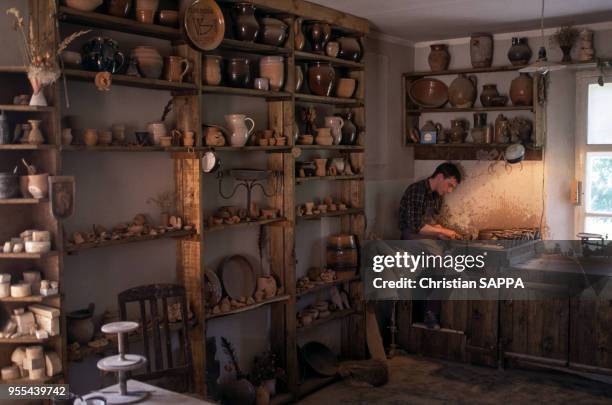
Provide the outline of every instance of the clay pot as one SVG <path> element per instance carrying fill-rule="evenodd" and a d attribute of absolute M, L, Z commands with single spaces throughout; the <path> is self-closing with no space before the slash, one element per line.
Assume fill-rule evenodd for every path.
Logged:
<path fill-rule="evenodd" d="M 16 174 L 10 173 L 0 173 L 0 199 L 6 199 L 15 198 L 19 197 L 20 193 L 20 185 L 19 178 Z"/>
<path fill-rule="evenodd" d="M 532 51 L 528 44 L 527 38 L 525 37 L 522 38 L 514 37 L 512 39 L 512 45 L 509 50 L 507 56 L 512 65 L 521 65 L 528 64 L 530 60 L 532 55 Z"/>
<path fill-rule="evenodd" d="M 509 122 L 507 118 L 503 114 L 499 114 L 495 121 L 494 139 L 494 143 L 499 144 L 503 144 L 508 143 L 510 139 Z"/>
<path fill-rule="evenodd" d="M 431 51 L 428 57 L 428 62 L 431 70 L 435 72 L 447 70 L 450 60 L 450 54 L 448 51 L 446 44 L 430 44 Z"/>
<path fill-rule="evenodd" d="M 343 158 L 333 158 L 332 160 L 332 164 L 335 168 L 338 174 L 339 173 L 343 173 L 345 169 L 346 163 L 345 159 Z"/>
<path fill-rule="evenodd" d="M 137 21 L 144 23 L 153 24 L 154 20 L 155 13 L 159 6 L 159 0 L 136 0 L 136 17 Z"/>
<path fill-rule="evenodd" d="M 189 72 L 191 68 L 191 64 L 188 59 L 178 56 L 169 56 L 164 58 L 164 78 L 171 82 L 182 82 L 185 76 Z"/>
<path fill-rule="evenodd" d="M 449 90 L 446 84 L 438 79 L 430 78 L 421 78 L 411 83 L 410 87 L 408 89 L 408 95 L 411 101 L 419 106 L 427 108 L 439 108 L 445 105 L 449 98 Z"/>
<path fill-rule="evenodd" d="M 277 287 L 276 280 L 271 276 L 266 276 L 257 278 L 257 291 L 264 291 L 266 297 L 272 297 L 276 295 L 277 291 Z"/>
<path fill-rule="evenodd" d="M 262 30 L 260 34 L 260 42 L 270 45 L 275 46 L 281 46 L 284 42 L 287 36 L 287 25 L 283 21 L 273 18 L 268 17 L 261 19 Z"/>
<path fill-rule="evenodd" d="M 451 84 L 449 87 L 449 101 L 454 107 L 461 108 L 471 108 L 473 105 L 477 94 L 476 83 L 477 79 L 475 75 L 467 76 L 461 73 Z"/>
<path fill-rule="evenodd" d="M 165 26 L 174 27 L 178 27 L 179 14 L 178 11 L 174 10 L 160 10 L 158 19 L 160 24 Z"/>
<path fill-rule="evenodd" d="M 340 78 L 337 85 L 336 90 L 336 96 L 342 98 L 351 98 L 355 92 L 356 86 L 356 80 L 351 78 Z"/>
<path fill-rule="evenodd" d="M 70 312 L 66 315 L 68 322 L 68 340 L 70 343 L 77 342 L 82 345 L 87 345 L 88 342 L 92 340 L 95 331 L 94 324 L 92 319 L 95 307 L 92 302 L 88 307 L 89 308 Z"/>
<path fill-rule="evenodd" d="M 308 86 L 313 94 L 321 96 L 330 96 L 332 90 L 334 86 L 335 78 L 335 71 L 330 63 L 320 62 L 314 62 L 308 69 Z"/>
<path fill-rule="evenodd" d="M 131 55 L 136 61 L 138 69 L 141 75 L 146 78 L 159 79 L 162 74 L 163 68 L 163 60 L 160 54 L 155 48 L 148 46 L 138 46 L 131 51 Z"/>
<path fill-rule="evenodd" d="M 20 184 L 21 192 L 25 198 L 30 198 L 42 199 L 48 197 L 49 188 L 48 183 L 48 177 L 49 177 L 47 173 L 40 174 L 23 176 L 22 176 L 20 180 Z"/>
<path fill-rule="evenodd" d="M 493 36 L 489 33 L 475 33 L 471 35 L 470 44 L 470 51 L 471 63 L 474 68 L 485 68 L 491 66 L 493 57 Z"/>
<path fill-rule="evenodd" d="M 224 117 L 226 121 L 228 127 L 230 131 L 230 135 L 229 139 L 231 146 L 237 147 L 241 147 L 245 146 L 255 126 L 255 122 L 250 118 L 242 114 L 229 114 Z M 247 128 L 246 122 L 251 122 L 251 128 Z"/>
<path fill-rule="evenodd" d="M 129 13 L 132 4 L 132 0 L 106 0 L 107 12 L 111 15 L 119 17 L 127 17 Z"/>
<path fill-rule="evenodd" d="M 325 119 L 325 126 L 330 129 L 331 135 L 334 140 L 334 144 L 337 145 L 341 143 L 342 137 L 342 129 L 344 125 L 344 119 L 338 116 L 326 116 Z"/>
<path fill-rule="evenodd" d="M 561 49 L 563 54 L 562 61 L 563 62 L 570 62 L 572 61 L 571 56 L 571 52 L 572 46 L 560 46 L 560 50 Z"/>
<path fill-rule="evenodd" d="M 469 128 L 469 122 L 459 119 L 451 120 L 451 127 L 449 131 L 449 137 L 450 143 L 463 143 L 467 135 L 467 131 Z"/>
<path fill-rule="evenodd" d="M 316 170 L 315 174 L 316 176 L 321 177 L 326 176 L 327 172 L 327 159 L 323 158 L 318 158 L 320 159 L 315 159 Z"/>
<path fill-rule="evenodd" d="M 354 235 L 342 234 L 330 236 L 327 239 L 326 258 L 327 266 L 338 272 L 355 272 L 358 266 L 358 255 L 357 243 Z"/>
<path fill-rule="evenodd" d="M 62 145 L 69 145 L 71 144 L 73 140 L 72 129 L 70 128 L 63 128 L 61 134 L 61 141 Z"/>
<path fill-rule="evenodd" d="M 349 111 L 344 114 L 339 114 L 344 120 L 344 124 L 342 127 L 342 139 L 340 144 L 345 145 L 354 145 L 356 140 L 357 132 L 357 128 L 353 121 L 353 111 Z"/>
<path fill-rule="evenodd" d="M 239 3 L 234 5 L 232 12 L 234 27 L 234 35 L 237 40 L 249 42 L 254 42 L 259 32 L 260 27 L 255 17 L 255 7 L 249 3 Z"/>
<path fill-rule="evenodd" d="M 496 84 L 484 84 L 480 96 L 480 101 L 482 105 L 486 107 L 494 105 L 495 101 L 499 95 Z"/>
<path fill-rule="evenodd" d="M 121 124 L 113 124 L 111 128 L 112 130 L 112 135 L 113 141 L 114 141 L 120 144 L 123 144 L 125 140 L 125 132 L 126 128 L 125 125 Z"/>
<path fill-rule="evenodd" d="M 304 48 L 306 40 L 302 28 L 303 18 L 299 17 L 295 19 L 293 24 L 294 36 L 294 51 L 300 51 Z"/>
<path fill-rule="evenodd" d="M 212 55 L 205 55 L 203 61 L 204 62 L 202 80 L 203 80 L 203 84 L 208 85 L 216 86 L 220 84 L 222 79 L 221 72 L 221 63 L 222 59 L 220 56 Z"/>
<path fill-rule="evenodd" d="M 338 42 L 333 41 L 329 41 L 331 42 L 328 42 L 325 48 L 325 54 L 328 56 L 333 57 L 337 57 L 340 50 L 340 46 Z"/>
<path fill-rule="evenodd" d="M 152 122 L 148 124 L 147 129 L 151 139 L 152 139 L 154 145 L 160 145 L 162 137 L 168 136 L 168 130 L 163 122 L 157 121 L 159 122 Z"/>
<path fill-rule="evenodd" d="M 33 145 L 39 145 L 44 143 L 45 139 L 39 127 L 40 127 L 41 120 L 28 120 L 28 123 L 32 126 L 27 139 L 27 143 Z"/>
<path fill-rule="evenodd" d="M 342 59 L 349 60 L 357 62 L 361 59 L 362 53 L 361 46 L 357 38 L 351 37 L 341 37 L 336 40 L 340 46 L 338 57 Z"/>
<path fill-rule="evenodd" d="M 265 57 L 262 57 L 259 62 L 260 76 L 269 80 L 270 88 L 274 91 L 279 91 L 283 87 L 284 83 L 284 58 L 281 56 L 269 56 Z"/>
<path fill-rule="evenodd" d="M 315 138 L 315 143 L 319 145 L 325 146 L 329 146 L 333 144 L 333 138 L 331 134 L 330 128 L 318 128 L 317 130 L 317 134 Z"/>
<path fill-rule="evenodd" d="M 82 11 L 93 11 L 102 4 L 103 0 L 65 0 L 65 4 L 69 7 Z"/>
<path fill-rule="evenodd" d="M 226 66 L 226 81 L 228 85 L 232 87 L 251 88 L 252 86 L 252 82 L 251 65 L 249 59 L 243 58 L 230 58 Z"/>
<path fill-rule="evenodd" d="M 313 52 L 320 53 L 324 53 L 325 47 L 330 37 L 331 33 L 331 27 L 329 24 L 315 21 L 310 23 L 306 26 L 306 30 L 309 36 L 309 38 Z"/>
<path fill-rule="evenodd" d="M 83 135 L 83 140 L 86 146 L 93 146 L 97 145 L 98 139 L 98 135 L 97 130 L 93 129 L 86 129 Z"/>
<path fill-rule="evenodd" d="M 112 142 L 112 132 L 107 130 L 103 130 L 105 131 L 99 131 L 98 136 L 98 144 L 101 145 L 110 145 Z"/>
<path fill-rule="evenodd" d="M 510 98 L 513 105 L 518 106 L 528 106 L 532 105 L 533 101 L 533 80 L 528 73 L 520 73 L 519 77 L 512 80 L 510 88 Z"/>

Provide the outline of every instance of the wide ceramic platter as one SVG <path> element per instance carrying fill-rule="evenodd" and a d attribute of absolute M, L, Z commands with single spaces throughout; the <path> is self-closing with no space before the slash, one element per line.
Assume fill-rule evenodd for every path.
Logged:
<path fill-rule="evenodd" d="M 238 255 L 234 255 L 224 260 L 221 264 L 219 271 L 225 291 L 229 297 L 237 300 L 244 298 L 252 297 L 256 288 L 256 275 L 254 270 L 250 263 L 244 256 Z"/>
<path fill-rule="evenodd" d="M 222 11 L 214 0 L 195 0 L 185 11 L 183 24 L 185 32 L 190 42 L 197 48 L 203 51 L 208 51 L 216 49 L 223 41 L 225 30 L 225 22 Z"/>

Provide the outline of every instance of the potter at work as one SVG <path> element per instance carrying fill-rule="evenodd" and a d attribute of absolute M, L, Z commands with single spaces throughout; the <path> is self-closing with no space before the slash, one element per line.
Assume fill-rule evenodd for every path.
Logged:
<path fill-rule="evenodd" d="M 0 69 L 0 397 L 9 390 L 67 389 L 66 396 L 24 399 L 28 403 L 83 405 L 126 404 L 239 405 L 540 404 L 608 404 L 612 395 L 612 216 L 612 0 L 403 0 L 9 0 L 2 2 Z"/>

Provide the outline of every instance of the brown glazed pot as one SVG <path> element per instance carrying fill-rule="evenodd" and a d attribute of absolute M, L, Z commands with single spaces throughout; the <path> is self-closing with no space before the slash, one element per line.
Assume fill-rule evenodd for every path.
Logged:
<path fill-rule="evenodd" d="M 259 24 L 255 17 L 255 7 L 249 3 L 238 3 L 233 6 L 232 12 L 234 27 L 234 33 L 235 39 L 250 42 L 254 42 L 259 32 Z"/>
<path fill-rule="evenodd" d="M 339 43 L 340 49 L 338 54 L 338 58 L 352 61 L 357 62 L 361 59 L 362 53 L 361 46 L 357 38 L 351 37 L 340 37 L 335 41 Z"/>
<path fill-rule="evenodd" d="M 334 87 L 335 81 L 335 71 L 330 63 L 322 62 L 314 62 L 308 69 L 308 85 L 311 92 L 316 95 L 323 96 L 330 96 L 331 92 Z"/>
<path fill-rule="evenodd" d="M 450 61 L 450 55 L 447 48 L 447 44 L 430 44 L 431 51 L 428 57 L 428 62 L 431 70 L 435 72 L 438 71 L 443 71 L 447 69 Z"/>
<path fill-rule="evenodd" d="M 476 80 L 476 75 L 467 76 L 461 73 L 451 84 L 449 87 L 449 101 L 454 107 L 461 108 L 471 108 L 473 105 L 477 95 Z"/>
<path fill-rule="evenodd" d="M 130 11 L 132 3 L 132 0 L 106 0 L 107 12 L 111 15 L 119 17 L 127 17 Z"/>
<path fill-rule="evenodd" d="M 532 105 L 533 101 L 533 80 L 528 73 L 520 73 L 519 77 L 515 78 L 511 83 L 510 90 L 510 98 L 513 105 L 518 106 L 528 106 Z"/>
<path fill-rule="evenodd" d="M 493 36 L 489 33 L 475 33 L 471 35 L 470 44 L 470 51 L 471 63 L 474 68 L 483 68 L 490 67 L 492 63 L 493 53 Z"/>
<path fill-rule="evenodd" d="M 284 42 L 287 36 L 287 32 L 288 28 L 286 24 L 282 21 L 274 18 L 267 17 L 260 20 L 262 27 L 262 31 L 260 35 L 260 42 L 270 45 L 275 46 L 281 46 Z"/>
<path fill-rule="evenodd" d="M 226 82 L 230 87 L 252 88 L 252 82 L 251 65 L 249 59 L 245 58 L 232 58 L 227 61 L 226 66 Z"/>
<path fill-rule="evenodd" d="M 492 100 L 499 96 L 499 92 L 498 92 L 496 84 L 484 84 L 482 92 L 481 90 L 480 99 L 481 105 L 486 107 L 494 105 L 494 103 Z"/>
<path fill-rule="evenodd" d="M 310 22 L 306 27 L 307 33 L 308 33 L 311 45 L 313 51 L 319 53 L 324 53 L 326 45 L 330 37 L 331 33 L 331 27 L 329 24 L 321 22 Z"/>
<path fill-rule="evenodd" d="M 528 44 L 526 36 L 522 38 L 514 37 L 512 39 L 512 45 L 509 50 L 507 56 L 512 65 L 523 65 L 529 63 L 532 55 L 532 51 Z"/>

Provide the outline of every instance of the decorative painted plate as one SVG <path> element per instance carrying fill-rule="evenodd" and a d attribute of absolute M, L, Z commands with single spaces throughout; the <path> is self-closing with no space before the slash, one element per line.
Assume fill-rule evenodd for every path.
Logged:
<path fill-rule="evenodd" d="M 185 32 L 190 42 L 197 48 L 203 51 L 209 51 L 217 48 L 223 40 L 225 31 L 225 22 L 223 14 L 220 8 L 214 0 L 194 0 L 185 10 L 183 22 Z"/>

